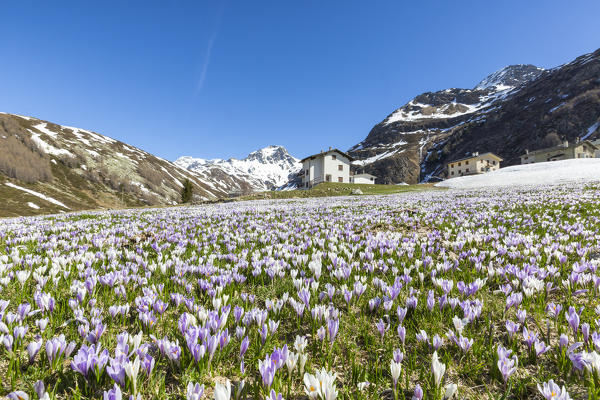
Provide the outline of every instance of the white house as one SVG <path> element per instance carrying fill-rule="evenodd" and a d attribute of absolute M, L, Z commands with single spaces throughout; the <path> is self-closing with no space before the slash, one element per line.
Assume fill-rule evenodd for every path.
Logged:
<path fill-rule="evenodd" d="M 362 173 L 360 174 L 355 174 L 351 176 L 350 177 L 350 181 L 351 183 L 360 184 L 375 184 L 375 182 L 376 176 L 366 173 Z"/>
<path fill-rule="evenodd" d="M 348 154 L 337 149 L 330 148 L 328 151 L 309 156 L 301 160 L 302 168 L 299 175 L 302 180 L 301 188 L 309 188 L 321 182 L 331 182 L 350 183 L 350 163 L 355 159 Z"/>

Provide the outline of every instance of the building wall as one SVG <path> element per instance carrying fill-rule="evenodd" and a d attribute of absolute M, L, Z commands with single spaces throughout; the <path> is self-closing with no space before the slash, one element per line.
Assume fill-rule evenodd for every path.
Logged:
<path fill-rule="evenodd" d="M 302 179 L 303 187 L 307 188 L 315 184 L 322 182 L 326 182 L 329 174 L 330 182 L 341 182 L 346 183 L 350 183 L 350 162 L 348 158 L 338 153 L 331 153 L 323 155 L 319 155 L 312 159 L 305 160 L 302 168 L 304 172 Z M 342 171 L 338 170 L 340 165 L 342 166 Z"/>
<path fill-rule="evenodd" d="M 563 160 L 577 158 L 593 158 L 598 156 L 593 148 L 586 141 L 578 144 L 566 147 L 562 147 L 546 150 L 539 150 L 534 153 L 530 153 L 521 157 L 521 164 L 525 164 L 534 163 Z"/>
<path fill-rule="evenodd" d="M 315 158 L 306 160 L 303 164 L 302 168 L 305 172 L 302 178 L 303 187 L 308 187 L 316 181 L 321 182 L 318 180 L 323 178 L 323 157 L 317 157 Z"/>
<path fill-rule="evenodd" d="M 521 157 L 521 164 L 528 164 L 535 163 L 535 155 L 533 154 L 526 154 L 522 156 Z"/>
<path fill-rule="evenodd" d="M 350 161 L 344 156 L 338 153 L 330 154 L 325 155 L 324 160 L 323 177 L 324 181 L 327 181 L 327 175 L 330 175 L 331 182 L 337 182 L 350 183 Z M 339 170 L 339 166 L 342 166 L 342 171 Z"/>
<path fill-rule="evenodd" d="M 352 183 L 359 184 L 375 184 L 374 177 L 372 181 L 371 178 L 366 176 L 358 176 L 356 175 L 352 177 Z"/>
<path fill-rule="evenodd" d="M 459 161 L 448 163 L 447 168 L 447 177 L 449 178 L 483 173 L 492 171 L 500 168 L 500 162 L 496 159 L 488 155 L 482 155 Z"/>

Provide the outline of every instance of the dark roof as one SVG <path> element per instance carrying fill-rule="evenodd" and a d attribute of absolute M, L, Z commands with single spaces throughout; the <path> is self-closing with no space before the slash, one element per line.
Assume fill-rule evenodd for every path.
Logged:
<path fill-rule="evenodd" d="M 345 152 L 341 151 L 338 149 L 332 149 L 327 151 L 321 152 L 304 158 L 299 162 L 303 162 L 310 158 L 315 158 L 320 156 L 324 156 L 330 153 L 336 152 L 340 154 L 349 159 L 349 161 L 353 161 L 356 159 Z"/>
<path fill-rule="evenodd" d="M 491 155 L 499 159 L 499 161 L 503 161 L 503 159 L 497 155 L 491 152 L 485 152 L 487 153 L 483 153 L 476 156 L 473 155 L 459 159 L 449 161 L 445 164 L 448 164 L 458 162 L 465 160 L 469 160 L 475 158 L 482 157 L 486 155 Z"/>

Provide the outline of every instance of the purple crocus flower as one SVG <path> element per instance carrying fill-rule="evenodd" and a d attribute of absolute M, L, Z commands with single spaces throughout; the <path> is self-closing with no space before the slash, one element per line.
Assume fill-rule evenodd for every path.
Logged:
<path fill-rule="evenodd" d="M 33 342 L 30 342 L 27 347 L 27 351 L 29 358 L 30 365 L 33 361 L 35 357 L 41 348 L 43 342 L 41 339 Z"/>
<path fill-rule="evenodd" d="M 29 398 L 28 394 L 23 391 L 18 390 L 16 391 L 10 392 L 7 396 L 8 399 L 13 400 L 29 400 Z"/>
<path fill-rule="evenodd" d="M 459 339 L 457 340 L 457 344 L 462 351 L 466 353 L 471 347 L 473 343 L 473 339 L 470 339 L 465 337 L 461 335 Z"/>
<path fill-rule="evenodd" d="M 339 319 L 329 319 L 327 322 L 328 334 L 329 340 L 332 344 L 334 342 L 339 330 Z"/>
<path fill-rule="evenodd" d="M 243 358 L 249 346 L 249 338 L 246 336 L 242 341 L 240 345 L 240 352 L 239 354 L 240 358 Z"/>
<path fill-rule="evenodd" d="M 422 400 L 423 398 L 423 390 L 420 384 L 416 384 L 415 388 L 414 393 L 411 400 Z"/>
<path fill-rule="evenodd" d="M 103 400 L 122 400 L 122 393 L 119 386 L 116 384 L 114 384 L 114 387 L 108 391 L 103 392 Z"/>
<path fill-rule="evenodd" d="M 570 306 L 567 315 L 566 313 L 566 318 L 569 324 L 573 331 L 574 336 L 576 336 L 578 331 L 580 320 L 579 314 L 575 311 L 574 307 Z"/>
<path fill-rule="evenodd" d="M 406 333 L 406 329 L 404 326 L 400 325 L 399 325 L 397 329 L 397 333 L 403 345 L 405 343 Z"/>
<path fill-rule="evenodd" d="M 403 352 L 399 349 L 395 349 L 393 352 L 393 360 L 397 363 L 402 363 L 404 356 Z"/>
<path fill-rule="evenodd" d="M 275 361 L 268 356 L 263 360 L 259 360 L 259 373 L 260 371 L 263 386 L 268 389 L 272 385 L 276 369 Z"/>
<path fill-rule="evenodd" d="M 399 323 L 401 325 L 406 316 L 407 312 L 407 308 L 405 308 L 398 306 L 396 312 L 398 317 Z"/>
<path fill-rule="evenodd" d="M 204 385 L 201 385 L 198 383 L 193 384 L 192 382 L 189 382 L 187 386 L 186 396 L 186 400 L 199 400 L 201 399 L 204 392 Z"/>
<path fill-rule="evenodd" d="M 439 350 L 440 347 L 443 346 L 444 342 L 443 338 L 441 338 L 437 333 L 432 339 L 432 346 L 434 349 L 435 350 Z"/>
<path fill-rule="evenodd" d="M 119 360 L 111 357 L 109 364 L 106 369 L 107 373 L 112 380 L 122 386 L 126 385 L 125 384 L 125 377 L 124 362 L 126 362 L 126 359 Z"/>
<path fill-rule="evenodd" d="M 381 339 L 382 341 L 386 332 L 389 328 L 389 325 L 384 322 L 383 319 L 378 319 L 380 320 L 376 323 L 376 327 L 381 337 Z"/>
<path fill-rule="evenodd" d="M 427 300 L 427 309 L 428 307 L 429 311 L 433 311 L 433 309 L 435 305 L 435 296 L 433 290 L 429 290 Z"/>
<path fill-rule="evenodd" d="M 546 344 L 542 341 L 538 339 L 537 338 L 534 344 L 534 348 L 536 353 L 536 356 L 539 356 L 545 353 L 549 350 L 550 350 L 550 347 L 546 346 Z"/>

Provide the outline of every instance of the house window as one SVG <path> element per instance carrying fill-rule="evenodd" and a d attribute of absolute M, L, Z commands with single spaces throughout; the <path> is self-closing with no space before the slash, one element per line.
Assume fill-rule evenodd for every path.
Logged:
<path fill-rule="evenodd" d="M 336 160 L 336 155 L 332 155 L 332 160 Z"/>
<path fill-rule="evenodd" d="M 454 171 L 453 172 L 452 170 L 451 175 L 454 175 Z"/>
<path fill-rule="evenodd" d="M 468 165 L 469 163 L 469 161 L 467 161 L 466 160 L 465 165 Z"/>
<path fill-rule="evenodd" d="M 343 182 L 343 177 L 338 177 L 338 182 Z"/>
<path fill-rule="evenodd" d="M 329 174 L 326 175 L 326 180 L 327 182 L 331 182 L 331 175 Z"/>
<path fill-rule="evenodd" d="M 339 171 L 343 171 L 343 165 L 339 165 L 338 168 Z"/>
<path fill-rule="evenodd" d="M 458 170 L 459 175 L 462 171 L 460 170 Z"/>
<path fill-rule="evenodd" d="M 469 167 L 468 169 L 467 167 L 465 172 L 469 172 Z"/>
<path fill-rule="evenodd" d="M 496 161 L 495 160 L 491 162 L 493 163 L 491 164 L 496 165 Z"/>
<path fill-rule="evenodd" d="M 458 166 L 461 166 L 461 163 L 459 161 Z"/>

